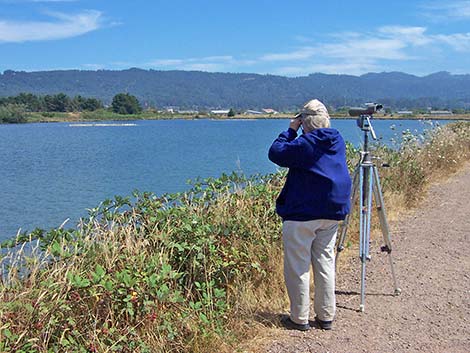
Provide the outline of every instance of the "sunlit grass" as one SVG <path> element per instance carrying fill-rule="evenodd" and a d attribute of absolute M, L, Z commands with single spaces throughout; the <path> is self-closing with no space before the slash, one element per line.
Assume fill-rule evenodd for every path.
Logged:
<path fill-rule="evenodd" d="M 260 335 L 263 329 L 277 324 L 276 316 L 288 308 L 282 272 L 281 221 L 274 211 L 275 200 L 284 182 L 285 172 L 248 178 L 235 175 L 199 181 L 187 193 L 159 196 L 146 193 L 136 193 L 131 197 L 105 201 L 84 220 L 77 229 L 58 229 L 18 236 L 16 248 L 4 249 L 0 290 L 0 352 L 233 352 L 243 343 Z M 401 212 L 417 204 L 422 199 L 429 184 L 457 171 L 470 157 L 470 123 L 457 123 L 435 130 L 423 137 L 407 135 L 399 151 L 377 146 L 373 154 L 390 164 L 391 168 L 379 168 L 388 214 L 392 219 Z M 357 153 L 350 145 L 348 153 L 351 169 L 357 161 Z M 352 219 L 350 240 L 356 239 L 357 219 Z"/>

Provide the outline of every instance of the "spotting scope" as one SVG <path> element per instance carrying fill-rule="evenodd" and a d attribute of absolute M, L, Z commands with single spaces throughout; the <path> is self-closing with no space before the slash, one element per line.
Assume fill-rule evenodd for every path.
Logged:
<path fill-rule="evenodd" d="M 349 115 L 352 116 L 371 115 L 379 111 L 383 108 L 383 105 L 375 103 L 367 103 L 366 102 L 365 107 L 353 107 L 349 109 Z"/>

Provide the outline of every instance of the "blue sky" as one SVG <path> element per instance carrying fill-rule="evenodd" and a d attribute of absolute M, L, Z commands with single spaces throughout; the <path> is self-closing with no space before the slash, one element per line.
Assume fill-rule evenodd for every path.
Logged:
<path fill-rule="evenodd" d="M 121 70 L 132 67 L 161 70 L 197 70 L 215 72 L 243 72 L 292 76 L 303 76 L 316 72 L 358 75 L 369 72 L 400 71 L 421 76 L 440 71 L 447 71 L 457 74 L 470 73 L 470 1 L 455 0 L 443 1 L 419 1 L 390 0 L 386 1 L 244 0 L 175 0 L 135 1 L 41 0 L 0 0 L 0 72 L 9 69 L 30 71 L 64 69 L 94 70 L 101 69 Z"/>

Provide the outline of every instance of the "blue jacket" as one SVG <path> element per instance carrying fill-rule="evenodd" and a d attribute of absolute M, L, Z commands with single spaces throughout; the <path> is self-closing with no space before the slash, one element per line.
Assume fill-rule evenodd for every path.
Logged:
<path fill-rule="evenodd" d="M 280 166 L 289 168 L 285 184 L 276 202 L 276 210 L 283 220 L 306 221 L 320 219 L 343 220 L 350 210 L 350 203 L 351 181 L 346 162 L 346 149 L 344 140 L 336 129 L 328 128 L 321 128 L 302 135 L 296 139 L 297 132 L 290 128 L 286 131 L 281 133 L 273 143 L 269 151 L 269 159 Z"/>

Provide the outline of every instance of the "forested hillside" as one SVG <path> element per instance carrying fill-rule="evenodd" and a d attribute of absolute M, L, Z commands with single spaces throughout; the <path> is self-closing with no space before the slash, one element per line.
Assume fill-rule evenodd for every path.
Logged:
<path fill-rule="evenodd" d="M 377 101 L 395 109 L 431 108 L 438 109 L 461 108 L 470 108 L 470 75 L 454 75 L 444 72 L 421 77 L 398 72 L 384 73 L 371 73 L 360 76 L 315 74 L 303 77 L 293 77 L 239 73 L 213 73 L 193 71 L 162 71 L 134 69 L 115 71 L 106 70 L 92 71 L 69 70 L 57 71 L 21 72 L 6 70 L 0 77 L 0 96 L 12 96 L 24 92 L 42 95 L 64 93 L 70 96 L 78 95 L 100 99 L 106 104 L 110 103 L 114 95 L 120 92 L 127 92 L 136 96 L 145 106 L 162 107 L 172 106 L 191 109 L 224 108 L 231 107 L 239 109 L 259 109 L 269 107 L 280 111 L 294 109 L 311 97 L 318 97 L 334 108 L 355 105 L 370 101 Z"/>

